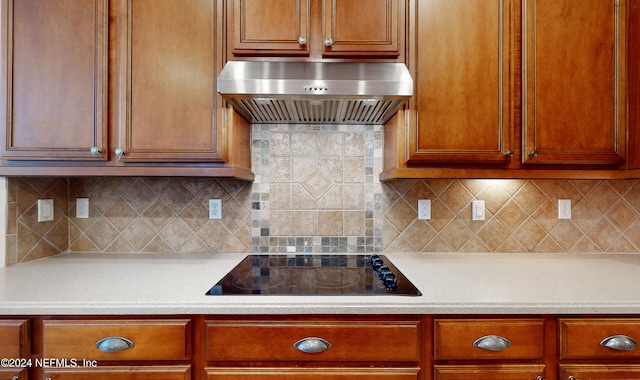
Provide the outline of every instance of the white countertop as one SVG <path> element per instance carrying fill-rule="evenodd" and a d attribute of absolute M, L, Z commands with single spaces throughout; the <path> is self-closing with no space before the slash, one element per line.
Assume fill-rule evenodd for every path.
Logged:
<path fill-rule="evenodd" d="M 640 254 L 534 254 L 384 253 L 392 262 L 424 295 L 416 297 L 387 295 L 373 296 L 268 296 L 261 295 L 221 296 L 206 296 L 205 292 L 247 255 L 242 253 L 224 254 L 66 254 L 0 269 L 0 315 L 123 314 L 456 314 L 640 314 Z"/>

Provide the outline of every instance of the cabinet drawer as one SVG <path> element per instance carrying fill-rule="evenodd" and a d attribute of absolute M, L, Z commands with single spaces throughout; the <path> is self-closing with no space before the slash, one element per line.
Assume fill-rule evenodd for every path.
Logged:
<path fill-rule="evenodd" d="M 351 379 L 366 380 L 418 380 L 419 368 L 307 368 L 206 368 L 207 380 L 238 380 L 242 379 L 259 380 L 289 379 L 294 380 L 347 380 Z"/>
<path fill-rule="evenodd" d="M 48 320 L 43 322 L 43 356 L 51 358 L 75 358 L 97 360 L 184 360 L 190 358 L 191 324 L 188 320 Z M 115 338 L 111 342 L 122 343 L 121 337 L 131 342 L 132 346 L 128 348 L 124 344 L 122 349 L 108 352 L 104 352 L 96 346 L 98 342 L 106 338 Z"/>
<path fill-rule="evenodd" d="M 55 380 L 191 380 L 191 374 L 190 366 L 102 366 L 86 369 L 75 369 L 65 368 L 45 369 L 43 373 L 46 379 Z"/>
<path fill-rule="evenodd" d="M 25 368 L 20 369 L 14 368 L 0 368 L 0 380 L 24 380 L 28 379 L 27 374 L 27 369 Z"/>
<path fill-rule="evenodd" d="M 622 379 L 627 380 L 636 379 L 640 379 L 640 365 L 636 364 L 573 364 L 575 365 L 559 364 L 559 375 L 558 379 L 570 379 L 571 377 L 575 379 L 596 379 L 600 380 L 607 379 Z"/>
<path fill-rule="evenodd" d="M 30 356 L 30 347 L 29 324 L 29 320 L 0 320 L 0 358 L 26 358 Z"/>
<path fill-rule="evenodd" d="M 304 322 L 286 321 L 206 321 L 207 352 L 206 359 L 212 361 L 297 361 L 364 361 L 387 362 L 417 362 L 419 358 L 419 322 L 415 321 L 406 322 L 400 321 L 377 322 L 361 321 L 308 321 Z M 320 352 L 312 353 L 304 352 L 293 345 L 306 339 L 308 343 L 318 343 L 318 339 L 327 342 L 330 347 Z"/>
<path fill-rule="evenodd" d="M 498 364 L 494 365 L 434 365 L 434 380 L 492 380 L 496 379 L 505 380 L 511 380 L 534 379 L 541 378 L 544 374 L 545 366 L 540 364 L 527 364 L 523 365 L 513 364 Z"/>
<path fill-rule="evenodd" d="M 440 319 L 435 321 L 435 360 L 493 359 L 538 359 L 543 357 L 544 329 L 544 319 Z"/>
<path fill-rule="evenodd" d="M 571 358 L 575 359 L 582 358 L 618 358 L 622 359 L 635 358 L 640 358 L 640 347 L 634 348 L 628 338 L 640 343 L 640 319 L 584 318 L 563 318 L 558 320 L 560 359 Z M 607 343 L 614 348 L 606 347 Z M 622 345 L 616 347 L 617 342 Z M 626 344 L 632 345 L 625 348 Z"/>

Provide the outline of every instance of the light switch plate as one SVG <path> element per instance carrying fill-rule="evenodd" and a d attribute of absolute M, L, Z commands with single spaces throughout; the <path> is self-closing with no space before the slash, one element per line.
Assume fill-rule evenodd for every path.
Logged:
<path fill-rule="evenodd" d="M 53 199 L 37 199 L 37 205 L 38 213 L 37 218 L 38 222 L 42 222 L 51 221 L 54 219 L 54 204 Z"/>
<path fill-rule="evenodd" d="M 76 218 L 89 218 L 89 198 L 76 198 Z"/>
<path fill-rule="evenodd" d="M 477 201 L 472 201 L 472 220 L 477 221 L 481 220 L 485 220 L 485 201 L 483 200 L 475 200 Z"/>

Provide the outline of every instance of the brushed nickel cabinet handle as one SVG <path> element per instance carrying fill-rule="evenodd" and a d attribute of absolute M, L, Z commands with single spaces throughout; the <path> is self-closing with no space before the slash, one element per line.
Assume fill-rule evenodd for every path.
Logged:
<path fill-rule="evenodd" d="M 528 156 L 533 157 L 537 156 L 538 154 L 537 150 L 532 150 L 534 151 L 530 151 L 528 154 Z"/>
<path fill-rule="evenodd" d="M 302 36 L 301 35 L 298 39 L 298 43 L 301 45 L 306 45 L 307 41 L 306 37 Z"/>
<path fill-rule="evenodd" d="M 505 152 L 502 154 L 506 157 L 510 157 L 514 156 L 514 152 L 511 150 L 509 150 Z"/>
<path fill-rule="evenodd" d="M 91 154 L 96 155 L 100 154 L 101 152 L 101 151 L 98 147 L 94 146 L 90 148 L 90 150 Z"/>
<path fill-rule="evenodd" d="M 488 335 L 477 339 L 473 344 L 473 346 L 484 350 L 491 351 L 502 351 L 506 349 L 511 346 L 511 342 L 506 338 L 501 336 L 493 335 Z"/>
<path fill-rule="evenodd" d="M 113 336 L 111 337 L 107 337 L 100 340 L 96 342 L 95 347 L 99 349 L 100 351 L 105 352 L 116 352 L 128 349 L 134 347 L 134 343 L 130 340 L 126 338 L 122 337 Z"/>
<path fill-rule="evenodd" d="M 631 351 L 637 349 L 638 343 L 634 339 L 628 336 L 624 335 L 614 335 L 608 337 L 604 339 L 600 342 L 600 346 L 620 351 Z"/>
<path fill-rule="evenodd" d="M 119 156 L 121 156 L 125 154 L 124 150 L 120 148 L 118 148 L 115 150 L 115 154 Z"/>
<path fill-rule="evenodd" d="M 329 37 L 324 40 L 324 43 L 326 47 L 331 47 L 333 45 L 334 41 L 332 38 Z"/>
<path fill-rule="evenodd" d="M 306 353 L 320 353 L 327 350 L 333 346 L 329 342 L 324 339 L 316 337 L 307 337 L 296 342 L 293 346 L 300 351 Z"/>

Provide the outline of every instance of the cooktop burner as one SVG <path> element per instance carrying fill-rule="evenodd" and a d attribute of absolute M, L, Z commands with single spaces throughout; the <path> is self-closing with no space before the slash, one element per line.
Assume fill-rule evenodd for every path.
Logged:
<path fill-rule="evenodd" d="M 208 291 L 205 295 L 401 295 L 420 296 L 421 292 L 383 255 L 344 255 L 302 254 L 284 255 L 249 255 Z"/>

